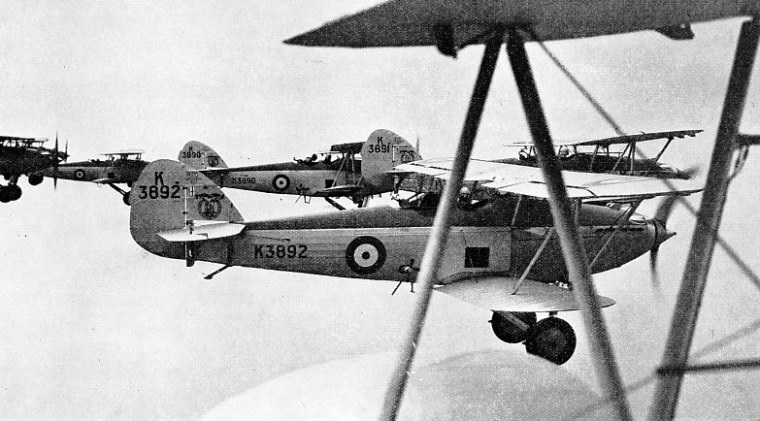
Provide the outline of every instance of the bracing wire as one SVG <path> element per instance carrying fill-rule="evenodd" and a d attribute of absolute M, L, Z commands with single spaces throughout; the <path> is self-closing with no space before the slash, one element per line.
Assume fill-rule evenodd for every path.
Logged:
<path fill-rule="evenodd" d="M 542 40 L 538 38 L 533 29 L 526 29 L 529 34 L 558 68 L 600 115 L 613 129 L 620 136 L 627 135 L 620 126 L 596 99 L 569 70 L 548 48 Z M 760 319 L 753 323 L 720 340 L 713 343 L 692 354 L 691 358 L 697 358 L 719 349 L 731 342 L 752 333 L 760 328 Z M 722 247 L 729 257 L 744 273 L 754 284 L 760 290 L 760 277 L 736 253 L 731 246 L 716 233 L 716 242 Z M 728 184 L 743 170 L 749 151 L 749 145 L 743 145 L 737 149 L 736 160 L 732 174 L 728 178 Z M 653 382 L 657 379 L 657 373 L 651 373 L 650 375 L 626 387 L 626 393 L 630 394 Z M 606 398 L 587 407 L 580 412 L 571 415 L 569 419 L 576 419 L 584 417 L 605 404 L 609 403 L 610 399 Z M 696 217 L 697 213 L 696 209 L 681 196 L 677 196 L 678 202 L 684 205 L 691 214 Z M 676 191 L 675 187 L 668 179 L 661 179 L 670 190 Z M 637 147 L 636 154 L 642 159 L 650 159 Z M 753 360 L 748 364 L 741 364 L 737 367 L 757 366 L 758 362 Z"/>
<path fill-rule="evenodd" d="M 622 136 L 626 134 L 612 116 L 604 108 L 601 104 L 581 83 L 557 57 L 550 51 L 543 41 L 539 39 L 533 30 L 527 30 L 532 39 L 537 42 L 542 49 L 552 61 L 572 83 L 575 87 L 591 104 L 594 108 L 613 129 L 618 135 Z M 760 290 L 760 277 L 755 273 L 723 238 L 716 234 L 717 242 L 729 257 L 752 282 Z M 728 180 L 731 180 L 740 173 L 744 166 L 748 155 L 748 146 L 743 146 L 739 151 L 733 173 Z M 697 211 L 683 196 L 677 196 L 677 201 L 685 207 L 692 215 L 696 217 Z M 667 179 L 660 180 L 672 191 L 676 191 L 675 186 Z M 641 151 L 641 148 L 636 148 L 636 153 L 640 159 L 649 159 L 649 157 Z"/>

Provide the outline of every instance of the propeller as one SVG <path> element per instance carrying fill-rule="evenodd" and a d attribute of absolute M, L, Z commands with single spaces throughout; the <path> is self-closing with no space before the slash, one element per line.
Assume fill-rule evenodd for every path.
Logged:
<path fill-rule="evenodd" d="M 660 204 L 654 216 L 655 224 L 657 231 L 657 236 L 664 235 L 669 235 L 666 229 L 667 222 L 679 197 L 675 195 L 671 195 L 664 198 Z M 650 252 L 650 271 L 651 269 L 652 282 L 654 289 L 659 291 L 660 287 L 660 283 L 657 268 L 658 254 L 661 241 L 656 238 L 655 243 Z M 664 232 L 660 233 L 661 228 Z"/>
<path fill-rule="evenodd" d="M 53 170 L 53 177 L 54 189 L 57 189 L 57 181 L 58 167 L 60 159 L 59 144 L 58 133 L 56 130 L 55 145 L 54 149 Z"/>

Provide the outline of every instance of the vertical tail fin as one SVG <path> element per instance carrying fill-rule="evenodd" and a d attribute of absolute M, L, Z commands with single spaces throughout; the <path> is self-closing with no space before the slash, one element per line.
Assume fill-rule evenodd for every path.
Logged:
<path fill-rule="evenodd" d="M 134 186 L 130 197 L 131 203 L 130 228 L 133 239 L 145 249 L 160 256 L 175 258 L 185 258 L 185 249 L 183 243 L 169 242 L 157 235 L 163 232 L 182 229 L 202 221 L 233 222 L 241 222 L 243 218 L 232 203 L 224 194 L 220 188 L 202 174 L 180 163 L 170 160 L 157 160 L 145 167 Z"/>
<path fill-rule="evenodd" d="M 191 168 L 196 170 L 215 169 L 225 169 L 229 167 L 227 165 L 217 152 L 207 145 L 198 141 L 188 141 L 180 151 L 178 159 L 180 163 L 188 165 Z"/>
<path fill-rule="evenodd" d="M 405 139 L 389 130 L 379 129 L 371 133 L 361 150 L 362 160 L 362 175 L 365 183 L 374 186 L 384 186 L 389 187 L 388 192 L 392 186 L 392 176 L 388 174 L 395 166 L 406 163 L 422 159 L 416 149 Z"/>

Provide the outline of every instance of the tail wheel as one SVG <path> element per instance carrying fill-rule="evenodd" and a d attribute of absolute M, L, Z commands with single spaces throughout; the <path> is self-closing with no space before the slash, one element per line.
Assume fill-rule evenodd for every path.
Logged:
<path fill-rule="evenodd" d="M 537 321 L 536 313 L 524 312 L 510 312 L 510 313 L 498 311 L 494 311 L 492 319 L 490 321 L 492 329 L 495 335 L 501 340 L 508 343 L 519 343 L 525 341 L 527 336 L 527 332 Z M 524 323 L 528 325 L 528 329 L 524 329 L 509 319 L 509 315 L 514 316 Z"/>
<path fill-rule="evenodd" d="M 131 203 L 130 200 L 131 191 L 128 191 L 122 195 L 123 197 L 123 203 L 128 206 L 130 206 Z"/>
<path fill-rule="evenodd" d="M 570 359 L 574 352 L 576 345 L 576 336 L 570 324 L 563 320 L 555 317 L 550 317 L 540 321 L 528 329 L 525 345 L 528 353 L 541 357 L 558 365 L 562 365 Z"/>

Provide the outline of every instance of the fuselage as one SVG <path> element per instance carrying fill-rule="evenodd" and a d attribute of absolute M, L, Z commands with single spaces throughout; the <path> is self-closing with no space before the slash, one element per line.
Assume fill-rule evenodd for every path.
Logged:
<path fill-rule="evenodd" d="M 195 260 L 266 269 L 355 278 L 401 281 L 414 281 L 434 218 L 435 203 L 415 203 L 405 209 L 386 207 L 350 210 L 319 215 L 246 223 L 241 235 L 222 239 L 189 243 Z M 452 215 L 452 226 L 444 252 L 443 264 L 438 271 L 439 283 L 445 283 L 466 277 L 500 274 L 519 277 L 526 269 L 547 235 L 551 235 L 552 220 L 547 202 L 527 199 L 521 201 L 513 197 L 498 197 L 480 203 L 457 208 Z M 670 236 L 659 222 L 638 217 L 632 218 L 615 231 L 625 212 L 602 206 L 582 205 L 579 216 L 580 232 L 589 262 L 595 260 L 591 271 L 599 272 L 618 267 L 645 253 Z M 557 236 L 553 234 L 529 274 L 530 279 L 547 282 L 567 281 L 566 270 Z M 185 258 L 184 243 L 171 243 L 156 238 L 148 248 L 151 252 L 165 257 Z M 607 240 L 614 231 L 614 236 L 605 247 Z"/>
<path fill-rule="evenodd" d="M 329 162 L 322 160 L 311 162 L 291 162 L 261 165 L 218 170 L 205 170 L 204 174 L 221 187 L 249 190 L 270 193 L 320 197 L 331 196 L 350 196 L 358 194 L 373 194 L 378 193 L 362 182 L 361 160 L 338 158 Z M 325 192 L 325 189 L 333 188 L 337 186 L 358 186 L 362 186 L 353 190 L 346 189 L 342 192 Z"/>
<path fill-rule="evenodd" d="M 46 168 L 54 164 L 56 160 L 54 150 L 45 148 L 25 147 L 14 147 L 0 146 L 0 174 L 7 176 L 16 176 L 24 174 L 29 174 Z"/>
<path fill-rule="evenodd" d="M 107 180 L 112 183 L 132 183 L 136 181 L 142 171 L 148 163 L 142 160 L 126 159 L 117 159 L 113 160 L 94 160 L 62 164 L 58 165 L 57 169 L 52 167 L 46 169 L 42 172 L 45 176 L 78 181 Z"/>

